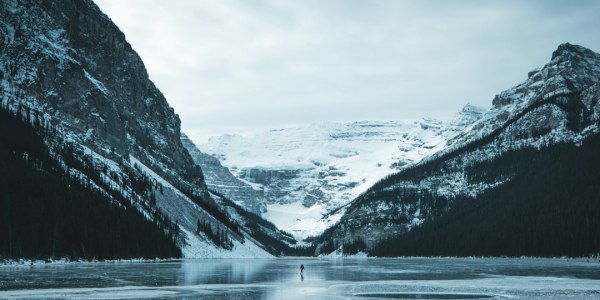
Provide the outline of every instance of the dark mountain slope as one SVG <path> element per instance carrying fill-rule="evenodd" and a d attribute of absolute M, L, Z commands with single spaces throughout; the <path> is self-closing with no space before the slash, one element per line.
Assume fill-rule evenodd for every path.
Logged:
<path fill-rule="evenodd" d="M 600 250 L 600 155 L 600 135 L 594 135 L 578 146 L 571 144 L 559 144 L 540 149 L 526 149 L 510 151 L 493 160 L 476 164 L 469 167 L 467 176 L 490 180 L 507 172 L 515 172 L 514 179 L 505 184 L 489 190 L 475 198 L 458 197 L 452 210 L 428 221 L 404 235 L 386 240 L 374 248 L 371 253 L 377 256 L 448 256 L 587 256 Z"/>
<path fill-rule="evenodd" d="M 181 257 L 181 252 L 176 244 L 177 232 L 168 222 L 151 221 L 145 218 L 125 199 L 114 194 L 113 201 L 107 201 L 107 196 L 90 186 L 89 182 L 77 180 L 65 172 L 51 154 L 39 133 L 52 134 L 47 132 L 36 123 L 35 127 L 4 109 L 0 109 L 0 213 L 0 259 L 21 258 L 25 257 L 38 259 L 63 258 L 79 259 L 156 258 Z"/>

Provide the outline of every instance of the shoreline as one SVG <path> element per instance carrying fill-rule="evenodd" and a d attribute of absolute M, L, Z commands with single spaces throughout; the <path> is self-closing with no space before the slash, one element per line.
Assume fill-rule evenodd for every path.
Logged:
<path fill-rule="evenodd" d="M 150 263 L 161 263 L 200 260 L 238 260 L 235 258 L 208 258 L 157 258 L 153 259 L 137 258 L 129 259 L 91 260 L 81 259 L 75 260 L 65 259 L 38 260 L 26 259 L 16 259 L 0 260 L 0 268 L 5 267 L 25 267 L 48 266 L 73 265 L 129 264 Z M 597 258 L 581 257 L 536 257 L 532 256 L 512 257 L 483 257 L 467 256 L 463 257 L 443 256 L 430 257 L 420 256 L 384 257 L 377 257 L 351 256 L 329 256 L 311 257 L 291 256 L 267 258 L 260 258 L 271 260 L 292 260 L 296 259 L 317 260 L 359 259 L 396 260 L 396 259 L 409 260 L 415 259 L 424 260 L 430 259 L 433 260 L 438 260 L 442 259 L 447 260 L 455 259 L 460 260 L 488 260 L 492 259 L 503 260 L 540 260 L 571 261 L 585 263 L 589 261 L 590 264 L 598 263 Z"/>
<path fill-rule="evenodd" d="M 36 259 L 12 259 L 0 260 L 0 267 L 20 267 L 49 266 L 87 264 L 116 264 L 133 263 L 131 264 L 140 263 L 161 263 L 182 260 L 181 258 L 163 258 L 147 259 L 143 258 L 121 259 L 98 260 L 96 259 L 88 260 L 90 259 L 81 259 L 73 260 L 65 258 L 59 259 L 50 259 L 46 260 Z"/>

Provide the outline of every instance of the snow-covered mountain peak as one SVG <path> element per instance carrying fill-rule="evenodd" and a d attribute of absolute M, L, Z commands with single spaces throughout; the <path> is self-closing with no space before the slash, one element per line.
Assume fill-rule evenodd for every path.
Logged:
<path fill-rule="evenodd" d="M 529 72 L 528 77 L 526 81 L 497 95 L 493 101 L 494 107 L 498 108 L 506 106 L 516 106 L 521 107 L 527 105 L 531 101 L 541 97 L 546 98 L 556 94 L 567 92 L 577 92 L 595 83 L 600 77 L 600 54 L 594 52 L 584 47 L 566 43 L 561 45 L 553 52 L 551 61 L 542 67 Z"/>
<path fill-rule="evenodd" d="M 449 123 L 427 117 L 411 123 L 396 121 L 360 121 L 347 123 L 321 122 L 299 127 L 266 130 L 247 137 L 231 134 L 210 138 L 207 143 L 198 146 L 200 150 L 216 157 L 238 178 L 264 193 L 264 199 L 268 202 L 266 217 L 281 228 L 302 236 L 317 233 L 332 224 L 321 224 L 320 216 L 347 203 L 381 178 L 396 171 L 401 167 L 415 163 L 444 147 L 446 142 L 479 118 L 483 110 L 467 104 Z"/>
<path fill-rule="evenodd" d="M 443 134 L 447 143 L 451 143 L 452 139 L 458 136 L 478 120 L 479 120 L 486 111 L 486 109 L 473 105 L 468 103 L 453 116 L 449 121 L 444 124 L 444 128 Z"/>
<path fill-rule="evenodd" d="M 428 118 L 424 117 L 419 120 L 418 123 L 421 128 L 425 130 L 430 129 L 440 129 L 443 125 L 443 121 L 433 118 Z"/>
<path fill-rule="evenodd" d="M 475 121 L 481 117 L 481 115 L 487 111 L 487 109 L 476 106 L 468 103 L 461 109 L 447 122 L 446 126 L 451 128 L 456 127 L 464 128 L 464 126 L 471 124 Z"/>
<path fill-rule="evenodd" d="M 470 103 L 468 103 L 457 113 L 457 117 L 459 115 L 474 115 L 478 116 L 485 112 L 486 110 L 487 109 L 477 106 L 476 106 Z"/>
<path fill-rule="evenodd" d="M 574 57 L 597 57 L 598 54 L 589 49 L 582 46 L 572 44 L 568 43 L 564 43 L 559 45 L 552 55 L 552 60 L 559 59 L 571 59 Z"/>
<path fill-rule="evenodd" d="M 487 135 L 504 124 L 504 123 L 517 115 L 534 103 L 559 95 L 578 93 L 595 84 L 600 78 L 600 54 L 580 46 L 565 43 L 560 45 L 553 54 L 551 59 L 547 64 L 528 73 L 528 78 L 523 82 L 496 95 L 492 102 L 493 107 L 482 115 L 477 122 L 471 124 L 467 130 L 452 140 L 448 144 L 454 146 L 443 150 L 446 152 L 467 142 Z M 537 123 L 541 126 L 548 123 L 544 114 L 538 114 L 535 118 L 539 119 Z"/>

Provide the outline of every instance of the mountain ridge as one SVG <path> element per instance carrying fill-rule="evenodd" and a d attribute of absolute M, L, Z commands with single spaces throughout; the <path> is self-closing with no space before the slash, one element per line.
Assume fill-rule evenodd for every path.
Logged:
<path fill-rule="evenodd" d="M 515 180 L 515 172 L 508 169 L 503 172 L 488 168 L 479 170 L 484 175 L 468 176 L 471 167 L 486 162 L 493 162 L 509 151 L 524 151 L 528 149 L 544 149 L 558 143 L 576 144 L 598 134 L 598 95 L 598 89 L 600 77 L 600 55 L 563 43 L 550 62 L 530 76 L 525 82 L 503 92 L 494 98 L 494 107 L 455 139 L 449 142 L 450 146 L 412 166 L 406 168 L 381 180 L 353 201 L 346 209 L 346 213 L 337 225 L 315 241 L 318 245 L 317 251 L 332 251 L 345 244 L 351 244 L 366 237 L 368 231 L 371 246 L 390 237 L 396 242 L 402 241 L 402 235 L 449 212 L 458 198 L 475 199 L 489 195 L 489 191 L 505 186 Z M 582 90 L 574 91 L 568 87 L 581 86 Z M 580 53 L 586 54 L 586 60 L 581 59 Z M 498 101 L 498 99 L 511 99 L 511 101 Z M 569 82 L 573 79 L 580 80 L 575 83 Z M 575 56 L 572 49 L 578 50 Z"/>

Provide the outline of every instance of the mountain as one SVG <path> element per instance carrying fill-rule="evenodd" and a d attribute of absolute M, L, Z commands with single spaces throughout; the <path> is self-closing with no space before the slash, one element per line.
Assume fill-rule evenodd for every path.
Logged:
<path fill-rule="evenodd" d="M 72 1 L 35 3 L 7 1 L 2 4 L 4 42 L 0 67 L 2 78 L 3 102 L 13 105 L 21 104 L 44 114 L 44 118 L 51 118 L 72 133 L 69 138 L 83 145 L 89 145 L 101 153 L 114 153 L 124 157 L 132 155 L 170 181 L 180 181 L 189 189 L 206 198 L 208 194 L 200 171 L 194 166 L 191 158 L 179 141 L 180 121 L 161 93 L 149 79 L 142 61 L 127 42 L 122 32 L 90 1 Z"/>
<path fill-rule="evenodd" d="M 226 135 L 210 138 L 208 142 L 198 146 L 206 153 L 216 157 L 240 180 L 252 186 L 254 190 L 259 190 L 267 204 L 267 209 L 262 215 L 280 227 L 300 237 L 317 234 L 333 224 L 341 214 L 322 219 L 323 215 L 347 203 L 381 178 L 394 172 L 403 166 L 412 164 L 445 147 L 446 143 L 479 118 L 484 110 L 467 104 L 448 122 L 425 118 L 413 123 L 367 121 L 348 123 L 321 123 L 303 127 L 275 129 L 245 137 L 238 135 Z M 223 187 L 220 191 L 226 193 L 227 187 Z"/>
<path fill-rule="evenodd" d="M 94 197 L 94 201 L 104 200 L 108 203 L 121 203 L 120 207 L 164 229 L 165 238 L 176 232 L 175 243 L 185 257 L 209 257 L 272 256 L 267 251 L 279 254 L 281 249 L 270 250 L 272 246 L 260 244 L 251 234 L 255 232 L 243 226 L 259 221 L 241 223 L 228 214 L 228 208 L 222 206 L 224 200 L 209 192 L 201 168 L 196 165 L 180 139 L 180 120 L 162 94 L 149 78 L 143 62 L 127 41 L 124 35 L 92 1 L 1 1 L 0 6 L 0 91 L 2 107 L 19 118 L 50 134 L 39 133 L 47 147 L 47 154 L 61 170 L 52 170 L 57 177 L 68 176 L 66 181 L 77 183 L 99 195 Z M 95 230 L 101 230 L 103 224 L 92 224 Z M 10 222 L 4 214 L 1 222 Z M 0 157 L 6 161 L 12 157 Z"/>
<path fill-rule="evenodd" d="M 242 229 L 248 238 L 253 240 L 271 254 L 280 255 L 310 255 L 309 249 L 298 245 L 296 239 L 288 233 L 279 229 L 272 223 L 263 219 L 258 215 L 264 208 L 264 202 L 261 201 L 262 197 L 262 193 L 254 189 L 248 184 L 238 179 L 225 167 L 220 164 L 219 160 L 212 156 L 201 152 L 186 135 L 182 133 L 181 140 L 195 162 L 204 172 L 207 185 L 212 196 L 221 207 L 226 209 L 228 215 L 242 225 Z"/>
<path fill-rule="evenodd" d="M 201 152 L 191 140 L 186 135 L 182 133 L 181 138 L 182 143 L 189 153 L 194 161 L 203 171 L 208 189 L 222 194 L 228 198 L 233 200 L 241 206 L 253 212 L 259 214 L 266 209 L 266 203 L 262 200 L 264 196 L 261 190 L 256 190 L 249 184 L 235 177 L 226 167 L 222 166 L 218 159 L 208 154 Z"/>
<path fill-rule="evenodd" d="M 597 219 L 600 200 L 597 183 L 600 178 L 600 166 L 597 162 L 600 114 L 600 55 L 580 46 L 562 43 L 552 55 L 551 61 L 543 67 L 530 72 L 526 81 L 497 95 L 493 101 L 493 107 L 458 135 L 447 142 L 447 147 L 416 164 L 404 168 L 398 172 L 384 178 L 343 208 L 345 212 L 339 223 L 314 240 L 317 254 L 336 250 L 367 251 L 374 255 L 486 255 L 535 256 L 588 255 L 599 248 Z"/>

